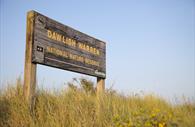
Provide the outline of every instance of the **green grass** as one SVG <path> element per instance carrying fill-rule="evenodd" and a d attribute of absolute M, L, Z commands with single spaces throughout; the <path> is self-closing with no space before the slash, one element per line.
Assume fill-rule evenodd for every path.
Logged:
<path fill-rule="evenodd" d="M 5 89 L 0 91 L 0 127 L 194 127 L 195 123 L 195 102 L 186 102 L 183 104 L 177 105 L 173 105 L 167 102 L 161 98 L 153 95 L 147 95 L 143 96 L 135 95 L 127 96 L 120 94 L 113 90 L 106 90 L 105 93 L 99 96 L 96 95 L 95 90 L 93 83 L 84 79 L 76 80 L 80 84 L 80 88 L 71 83 L 67 83 L 69 87 L 65 90 L 53 92 L 44 90 L 37 90 L 35 97 L 30 106 L 28 104 L 25 100 L 22 93 L 22 84 L 20 80 L 16 81 L 15 87 L 9 87 Z"/>

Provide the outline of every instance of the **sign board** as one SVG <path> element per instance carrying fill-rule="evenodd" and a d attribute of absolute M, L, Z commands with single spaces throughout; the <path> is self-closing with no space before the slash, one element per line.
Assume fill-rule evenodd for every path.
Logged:
<path fill-rule="evenodd" d="M 64 25 L 37 12 L 33 11 L 33 26 L 32 49 L 32 62 L 36 64 L 36 63 L 54 67 L 62 69 L 89 75 L 102 78 L 106 78 L 106 46 L 105 42 L 99 40 L 88 35 L 78 31 L 68 26 Z"/>

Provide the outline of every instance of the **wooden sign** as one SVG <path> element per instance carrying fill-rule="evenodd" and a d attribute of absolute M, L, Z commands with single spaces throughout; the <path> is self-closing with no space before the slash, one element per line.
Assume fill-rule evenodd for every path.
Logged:
<path fill-rule="evenodd" d="M 34 12 L 34 34 L 33 43 L 32 62 L 59 68 L 62 69 L 77 72 L 94 76 L 104 78 L 106 77 L 105 53 L 105 42 L 99 40 L 89 36 L 74 29 L 51 19 L 36 12 Z"/>
<path fill-rule="evenodd" d="M 99 40 L 88 35 L 78 31 L 68 26 L 62 24 L 43 15 L 39 13 L 34 11 L 29 11 L 27 17 L 27 24 L 26 47 L 25 65 L 24 86 L 24 92 L 28 97 L 31 93 L 31 89 L 33 92 L 36 86 L 32 85 L 36 83 L 36 64 L 41 64 L 62 69 L 80 73 L 89 75 L 97 77 L 98 84 L 103 84 L 103 85 L 96 87 L 99 88 L 104 88 L 104 79 L 106 78 L 106 46 L 105 42 Z"/>

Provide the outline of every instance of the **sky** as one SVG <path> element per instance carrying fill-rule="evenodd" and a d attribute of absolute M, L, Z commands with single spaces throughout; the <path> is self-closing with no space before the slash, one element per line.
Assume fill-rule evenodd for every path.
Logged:
<path fill-rule="evenodd" d="M 28 11 L 34 10 L 55 20 L 78 30 L 82 32 L 106 42 L 106 69 L 107 73 L 106 84 L 106 89 L 111 87 L 118 91 L 126 94 L 139 93 L 152 93 L 167 98 L 184 97 L 195 98 L 195 0 L 119 0 L 93 0 L 85 0 L 81 1 L 75 0 L 68 1 L 64 0 L 47 1 L 33 0 L 0 0 L 0 71 L 1 89 L 5 87 L 8 83 L 13 82 L 20 76 L 23 80 L 24 70 L 24 65 L 26 30 L 26 16 Z M 37 76 L 38 88 L 51 89 L 64 89 L 66 82 L 70 81 L 74 78 L 84 77 L 95 82 L 96 78 L 80 74 L 45 66 L 38 65 L 37 72 Z"/>

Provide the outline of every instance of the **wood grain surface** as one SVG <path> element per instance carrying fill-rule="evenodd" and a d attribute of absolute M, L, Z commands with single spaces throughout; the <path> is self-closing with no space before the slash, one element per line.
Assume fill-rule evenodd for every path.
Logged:
<path fill-rule="evenodd" d="M 89 75 L 102 78 L 106 78 L 106 44 L 102 41 L 92 37 L 88 35 L 78 31 L 68 26 L 62 24 L 43 15 L 35 11 L 31 11 L 34 15 L 34 19 L 32 47 L 32 62 L 62 69 L 80 73 Z"/>

